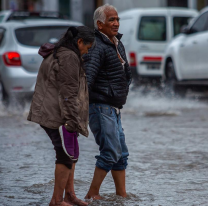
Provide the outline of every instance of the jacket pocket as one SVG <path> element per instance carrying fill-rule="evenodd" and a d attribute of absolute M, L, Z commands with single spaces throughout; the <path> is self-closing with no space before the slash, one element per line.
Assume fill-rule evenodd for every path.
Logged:
<path fill-rule="evenodd" d="M 112 114 L 112 108 L 110 107 L 101 106 L 100 109 L 101 114 L 109 116 L 113 115 Z"/>

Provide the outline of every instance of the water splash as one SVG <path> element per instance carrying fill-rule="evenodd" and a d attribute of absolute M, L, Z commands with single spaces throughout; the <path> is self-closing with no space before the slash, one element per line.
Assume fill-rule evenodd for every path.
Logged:
<path fill-rule="evenodd" d="M 31 101 L 32 100 L 24 100 L 23 102 L 19 102 L 17 99 L 13 99 L 12 102 L 11 102 L 7 105 L 5 105 L 1 100 L 0 103 L 0 117 L 9 116 L 21 116 L 26 117 L 28 115 L 30 107 Z"/>
<path fill-rule="evenodd" d="M 144 92 L 144 88 L 138 88 L 130 91 L 126 104 L 123 111 L 126 113 L 137 114 L 141 114 L 145 116 L 176 116 L 181 114 L 180 110 L 185 110 L 203 108 L 208 108 L 207 103 L 208 102 L 201 101 L 197 98 L 193 98 L 190 94 L 184 98 L 176 97 L 168 97 L 160 90 L 156 88 L 151 88 L 148 92 Z"/>

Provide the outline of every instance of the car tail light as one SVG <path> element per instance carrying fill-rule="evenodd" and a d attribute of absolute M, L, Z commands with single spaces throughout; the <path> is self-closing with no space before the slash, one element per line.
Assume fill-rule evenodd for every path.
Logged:
<path fill-rule="evenodd" d="M 161 57 L 154 57 L 148 56 L 144 56 L 143 59 L 143 61 L 152 61 L 156 62 L 154 61 L 158 62 L 156 61 L 161 62 L 163 58 Z"/>
<path fill-rule="evenodd" d="M 130 55 L 130 66 L 132 67 L 136 67 L 137 66 L 136 55 L 134 52 L 132 52 L 128 55 Z"/>
<path fill-rule="evenodd" d="M 3 58 L 5 65 L 10 66 L 21 66 L 21 61 L 20 54 L 16 52 L 7 52 L 3 54 Z"/>

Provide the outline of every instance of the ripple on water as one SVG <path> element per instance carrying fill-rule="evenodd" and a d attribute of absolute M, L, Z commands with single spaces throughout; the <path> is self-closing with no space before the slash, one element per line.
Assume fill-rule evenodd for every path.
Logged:
<path fill-rule="evenodd" d="M 150 117 L 160 117 L 165 116 L 169 117 L 173 116 L 171 117 L 178 116 L 181 114 L 179 111 L 153 111 L 151 112 L 147 112 L 143 113 L 143 116 Z"/>
<path fill-rule="evenodd" d="M 48 181 L 50 182 L 45 183 L 33 184 L 32 186 L 25 188 L 25 189 L 24 191 L 29 193 L 36 194 L 40 194 L 45 193 L 46 190 L 50 190 L 54 184 L 54 179 L 52 180 Z"/>
<path fill-rule="evenodd" d="M 101 194 L 102 198 L 101 200 L 93 200 L 95 201 L 90 200 L 87 202 L 89 202 L 91 206 L 99 206 L 97 205 L 104 206 L 129 206 L 133 204 L 135 206 L 139 205 L 140 204 L 142 200 L 136 195 L 131 193 L 128 193 L 126 198 L 123 198 L 113 193 L 111 194 L 107 193 L 103 193 Z"/>
<path fill-rule="evenodd" d="M 90 183 L 90 181 L 86 181 L 79 179 L 74 179 L 74 184 L 77 186 L 89 185 Z"/>

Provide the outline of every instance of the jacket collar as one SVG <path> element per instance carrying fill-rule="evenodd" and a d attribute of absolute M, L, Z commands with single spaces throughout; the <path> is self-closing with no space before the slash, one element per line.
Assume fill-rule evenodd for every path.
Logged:
<path fill-rule="evenodd" d="M 108 38 L 96 29 L 95 30 L 95 35 L 102 39 L 105 43 L 112 44 L 114 44 L 108 39 L 110 38 Z M 119 34 L 115 37 L 120 41 L 121 37 L 122 39 L 123 34 L 117 33 Z"/>

